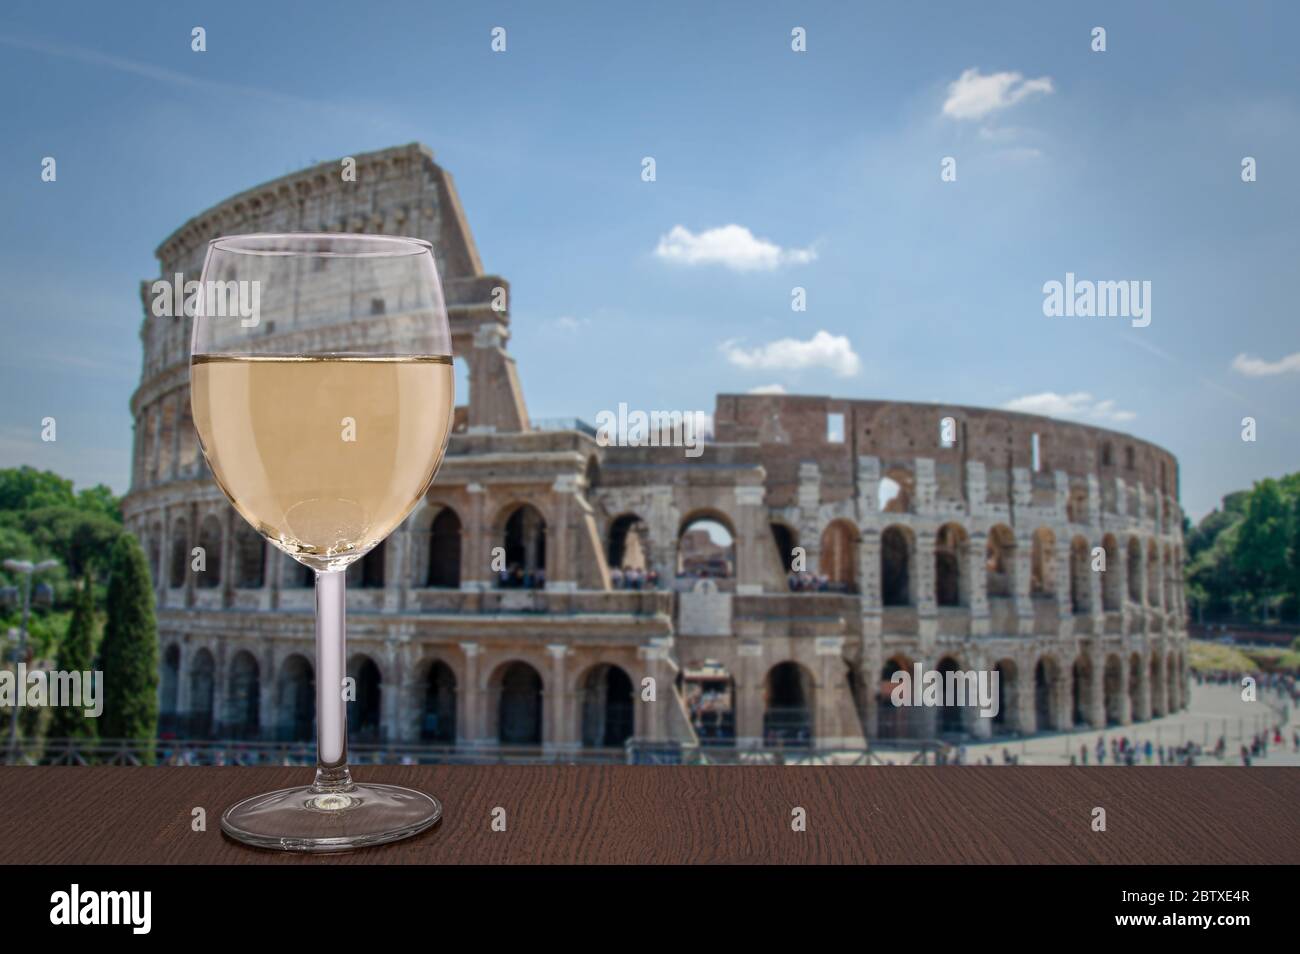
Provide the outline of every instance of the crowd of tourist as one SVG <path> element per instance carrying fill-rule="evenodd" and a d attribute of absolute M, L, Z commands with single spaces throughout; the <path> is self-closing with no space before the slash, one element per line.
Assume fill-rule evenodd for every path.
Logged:
<path fill-rule="evenodd" d="M 848 592 L 847 584 L 837 581 L 833 581 L 824 574 L 813 574 L 806 571 L 791 571 L 787 578 L 789 588 L 791 592 Z"/>
<path fill-rule="evenodd" d="M 659 584 L 659 573 L 653 569 L 648 570 L 633 566 L 611 568 L 611 581 L 614 589 L 639 590 L 650 590 L 657 589 Z"/>
<path fill-rule="evenodd" d="M 526 570 L 518 564 L 511 564 L 510 566 L 500 571 L 498 577 L 498 587 L 503 588 L 540 589 L 545 588 L 545 570 L 541 568 Z"/>

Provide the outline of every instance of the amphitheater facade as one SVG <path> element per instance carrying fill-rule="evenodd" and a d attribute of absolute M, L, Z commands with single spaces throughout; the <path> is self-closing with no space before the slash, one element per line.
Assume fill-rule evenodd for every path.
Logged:
<path fill-rule="evenodd" d="M 209 238 L 265 230 L 405 234 L 432 241 L 445 287 L 457 360 L 467 381 L 444 466 L 421 505 L 385 544 L 349 570 L 349 671 L 357 680 L 357 700 L 348 707 L 353 739 L 394 746 L 529 747 L 548 752 L 617 748 L 628 742 L 861 749 L 884 739 L 1010 735 L 1147 720 L 1186 705 L 1188 666 L 1177 461 L 1164 450 L 1120 433 L 1026 414 L 957 406 L 770 394 L 717 396 L 713 438 L 698 458 L 673 447 L 606 446 L 586 424 L 530 421 L 512 356 L 508 282 L 484 272 L 450 175 L 416 143 L 356 157 L 356 180 L 343 181 L 339 163 L 321 164 L 248 190 L 192 218 L 157 248 L 161 277 L 198 278 Z M 183 736 L 308 741 L 313 733 L 313 591 L 309 574 L 246 527 L 216 487 L 200 452 L 190 416 L 187 319 L 152 315 L 152 279 L 142 283 L 144 370 L 131 403 L 135 426 L 132 487 L 124 503 L 127 525 L 141 539 L 157 584 L 163 730 Z M 919 664 L 938 670 L 997 670 L 1002 703 L 995 719 L 966 708 L 897 709 L 888 700 L 892 672 Z M 383 301 L 316 328 L 317 343 L 345 350 L 359 323 L 387 321 Z"/>

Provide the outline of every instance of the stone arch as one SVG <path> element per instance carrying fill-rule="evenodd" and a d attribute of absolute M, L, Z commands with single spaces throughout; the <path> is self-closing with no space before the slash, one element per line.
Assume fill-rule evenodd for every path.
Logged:
<path fill-rule="evenodd" d="M 1077 615 L 1091 613 L 1091 552 L 1087 539 L 1080 535 L 1073 538 L 1070 548 L 1070 595 L 1072 612 Z"/>
<path fill-rule="evenodd" d="M 169 643 L 163 653 L 160 670 L 159 705 L 160 727 L 170 732 L 177 717 L 180 679 L 180 660 L 181 654 L 179 644 Z"/>
<path fill-rule="evenodd" d="M 281 572 L 280 589 L 306 588 L 314 587 L 315 579 L 315 573 L 313 569 L 299 562 L 289 555 L 284 554 Z"/>
<path fill-rule="evenodd" d="M 1091 659 L 1085 654 L 1081 653 L 1075 660 L 1072 666 L 1072 708 L 1071 713 L 1073 726 L 1087 726 L 1091 724 L 1090 711 L 1092 696 L 1093 681 L 1095 674 Z"/>
<path fill-rule="evenodd" d="M 315 678 L 313 664 L 301 653 L 291 653 L 280 665 L 276 681 L 276 734 L 279 741 L 310 742 L 315 734 Z"/>
<path fill-rule="evenodd" d="M 786 573 L 793 573 L 794 548 L 799 545 L 799 538 L 797 530 L 784 521 L 771 521 L 770 528 L 773 540 L 781 565 Z"/>
<path fill-rule="evenodd" d="M 881 535 L 880 559 L 881 563 L 881 598 L 883 606 L 910 606 L 912 601 L 911 568 L 913 549 L 913 538 L 910 528 L 896 524 L 885 528 Z"/>
<path fill-rule="evenodd" d="M 1167 713 L 1171 714 L 1181 709 L 1181 700 L 1177 678 L 1176 663 L 1174 655 L 1171 651 L 1165 658 L 1165 681 L 1167 698 L 1166 709 Z"/>
<path fill-rule="evenodd" d="M 722 513 L 712 510 L 698 510 L 682 519 L 677 537 L 677 577 L 731 578 L 735 571 L 735 531 L 731 522 Z"/>
<path fill-rule="evenodd" d="M 241 521 L 235 532 L 234 548 L 235 562 L 234 574 L 236 587 L 242 589 L 261 589 L 265 583 L 266 555 L 266 543 L 263 537 L 249 525 Z"/>
<path fill-rule="evenodd" d="M 608 536 L 607 559 L 611 571 L 617 569 L 621 572 L 625 568 L 646 572 L 651 568 L 650 551 L 649 526 L 638 514 L 629 512 L 621 514 L 611 522 Z"/>
<path fill-rule="evenodd" d="M 1106 725 L 1111 726 L 1120 725 L 1125 721 L 1126 707 L 1125 687 L 1123 677 L 1123 665 L 1119 655 L 1112 654 L 1107 656 L 1105 662 L 1103 686 Z"/>
<path fill-rule="evenodd" d="M 226 705 L 226 735 L 233 739 L 250 739 L 258 736 L 260 723 L 260 668 L 256 659 L 249 650 L 239 650 L 232 658 L 227 686 Z"/>
<path fill-rule="evenodd" d="M 589 668 L 580 680 L 581 718 L 582 743 L 584 747 L 596 747 L 607 748 L 622 747 L 634 733 L 634 697 L 632 680 L 622 667 L 608 663 L 597 663 Z"/>
<path fill-rule="evenodd" d="M 693 727 L 702 745 L 733 745 L 735 740 L 735 680 L 722 664 L 712 660 L 704 660 L 701 664 L 687 665 L 679 674 L 678 679 Z"/>
<path fill-rule="evenodd" d="M 935 554 L 935 593 L 937 605 L 953 607 L 969 605 L 968 557 L 969 537 L 966 531 L 959 523 L 949 522 L 940 527 L 936 535 Z"/>
<path fill-rule="evenodd" d="M 1011 598 L 1014 594 L 1016 538 L 1012 530 L 1004 524 L 997 524 L 990 529 L 987 539 L 985 561 L 987 595 L 991 598 Z"/>
<path fill-rule="evenodd" d="M 1172 612 L 1176 602 L 1175 566 L 1173 548 L 1167 543 L 1163 549 L 1162 582 L 1164 597 L 1164 605 L 1167 612 Z"/>
<path fill-rule="evenodd" d="M 993 668 L 998 675 L 998 710 L 992 718 L 992 729 L 994 734 L 1004 735 L 1016 732 L 1021 729 L 1018 710 L 1016 705 L 1021 689 L 1019 682 L 1019 668 L 1013 658 L 1005 658 L 998 661 Z"/>
<path fill-rule="evenodd" d="M 963 710 L 960 706 L 948 704 L 947 688 L 950 673 L 957 673 L 961 671 L 960 663 L 951 656 L 944 656 L 935 667 L 941 679 L 941 704 L 936 714 L 936 728 L 939 736 L 949 737 L 965 734 Z"/>
<path fill-rule="evenodd" d="M 171 529 L 168 582 L 169 587 L 175 589 L 185 586 L 186 578 L 190 564 L 190 551 L 188 539 L 188 524 L 185 518 L 181 517 L 173 521 Z"/>
<path fill-rule="evenodd" d="M 1062 689 L 1060 668 L 1053 656 L 1045 655 L 1039 658 L 1036 664 L 1034 674 L 1034 698 L 1035 720 L 1038 731 L 1061 729 L 1059 713 L 1061 712 L 1060 695 Z"/>
<path fill-rule="evenodd" d="M 822 534 L 819 562 L 819 573 L 826 577 L 829 588 L 838 592 L 857 593 L 859 531 L 849 519 L 840 518 L 830 522 Z"/>
<path fill-rule="evenodd" d="M 810 746 L 814 744 L 814 700 L 815 684 L 811 674 L 804 666 L 792 661 L 784 661 L 771 667 L 765 677 L 764 745 L 799 746 Z"/>
<path fill-rule="evenodd" d="M 349 740 L 361 743 L 376 743 L 382 740 L 382 673 L 376 661 L 365 652 L 352 655 L 348 665 L 348 675 L 353 681 L 354 696 L 347 706 Z"/>
<path fill-rule="evenodd" d="M 189 683 L 189 711 L 183 714 L 187 722 L 187 735 L 198 738 L 207 737 L 212 733 L 216 693 L 215 670 L 215 661 L 211 652 L 205 647 L 200 647 L 193 655 L 188 675 Z"/>
<path fill-rule="evenodd" d="M 204 552 L 204 572 L 197 575 L 196 587 L 207 589 L 219 587 L 222 580 L 222 555 L 223 537 L 221 521 L 215 514 L 209 514 L 200 521 L 198 543 Z"/>
<path fill-rule="evenodd" d="M 1160 576 L 1161 565 L 1158 543 L 1154 540 L 1149 540 L 1147 550 L 1147 580 L 1146 601 L 1148 606 L 1155 606 L 1159 604 L 1162 594 L 1162 582 Z"/>
<path fill-rule="evenodd" d="M 498 586 L 540 589 L 545 585 L 548 544 L 548 523 L 541 510 L 531 503 L 516 503 L 505 508 L 498 520 L 500 544 L 504 551 L 505 568 L 498 574 Z"/>
<path fill-rule="evenodd" d="M 426 669 L 421 682 L 422 690 L 419 730 L 419 740 L 425 744 L 454 745 L 457 739 L 457 677 L 451 666 L 441 659 L 432 659 Z"/>
<path fill-rule="evenodd" d="M 1048 598 L 1055 596 L 1057 591 L 1055 546 L 1056 542 L 1055 535 L 1051 529 L 1046 527 L 1039 527 L 1033 533 L 1031 540 L 1031 568 L 1030 591 L 1031 597 Z"/>
<path fill-rule="evenodd" d="M 155 587 L 164 581 L 161 576 L 163 569 L 162 562 L 162 541 L 163 535 L 161 523 L 155 522 L 150 528 L 148 538 L 147 551 L 151 580 Z"/>
<path fill-rule="evenodd" d="M 1142 587 L 1143 557 L 1141 544 L 1137 536 L 1129 536 L 1127 548 L 1127 600 L 1138 604 L 1142 604 Z"/>
<path fill-rule="evenodd" d="M 388 540 L 382 540 L 347 569 L 346 583 L 347 587 L 363 589 L 381 589 L 385 586 L 386 576 L 386 557 Z"/>
<path fill-rule="evenodd" d="M 1120 565 L 1120 552 L 1118 542 L 1114 534 L 1107 533 L 1103 538 L 1102 545 L 1105 555 L 1105 569 L 1102 576 L 1102 588 L 1103 610 L 1107 612 L 1117 612 L 1122 609 L 1124 580 Z"/>
<path fill-rule="evenodd" d="M 903 654 L 897 654 L 884 663 L 880 672 L 880 681 L 877 688 L 877 737 L 886 740 L 905 739 L 917 736 L 918 721 L 913 716 L 914 709 L 906 706 L 895 706 L 891 698 L 896 685 L 892 680 L 896 673 L 903 672 L 910 678 L 913 673 L 913 662 Z"/>
<path fill-rule="evenodd" d="M 538 670 L 526 662 L 515 660 L 503 663 L 494 671 L 488 683 L 497 704 L 493 707 L 494 723 L 492 727 L 500 745 L 535 746 L 541 744 L 543 732 L 543 682 Z"/>
<path fill-rule="evenodd" d="M 462 522 L 456 511 L 450 507 L 442 507 L 430 522 L 427 532 L 426 560 L 423 584 L 428 587 L 458 589 L 460 585 L 463 536 Z"/>

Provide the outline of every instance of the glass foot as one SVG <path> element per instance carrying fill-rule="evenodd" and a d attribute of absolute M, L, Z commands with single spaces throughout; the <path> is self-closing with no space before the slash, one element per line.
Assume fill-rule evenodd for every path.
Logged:
<path fill-rule="evenodd" d="M 419 791 L 391 785 L 354 783 L 346 788 L 332 790 L 309 786 L 280 790 L 247 798 L 226 810 L 221 819 L 221 829 L 231 838 L 258 847 L 290 851 L 315 852 L 342 851 L 400 840 L 415 835 L 434 825 L 441 818 L 442 806 L 438 800 Z"/>

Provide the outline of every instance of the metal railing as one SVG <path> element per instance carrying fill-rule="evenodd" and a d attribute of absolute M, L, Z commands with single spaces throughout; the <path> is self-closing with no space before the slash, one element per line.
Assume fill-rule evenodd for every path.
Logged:
<path fill-rule="evenodd" d="M 932 740 L 912 740 L 896 748 L 906 758 L 902 763 L 889 758 L 895 747 L 873 744 L 869 750 L 772 745 L 759 748 L 705 747 L 675 743 L 631 740 L 623 747 L 546 748 L 542 747 L 397 744 L 349 745 L 349 761 L 353 766 L 446 764 L 451 765 L 606 765 L 623 764 L 656 765 L 848 765 L 935 764 L 951 749 L 944 743 Z M 14 763 L 31 765 L 304 766 L 315 766 L 315 743 L 229 740 L 157 740 L 150 744 L 139 740 L 94 739 L 48 739 L 19 751 Z"/>

